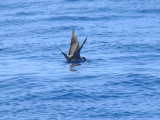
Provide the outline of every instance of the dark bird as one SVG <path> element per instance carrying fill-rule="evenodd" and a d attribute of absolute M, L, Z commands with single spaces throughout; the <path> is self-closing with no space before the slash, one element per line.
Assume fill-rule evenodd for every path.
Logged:
<path fill-rule="evenodd" d="M 68 55 L 63 52 L 57 47 L 65 57 L 68 63 L 69 62 L 77 62 L 75 63 L 81 62 L 85 62 L 86 60 L 86 58 L 84 57 L 80 57 L 80 52 L 87 39 L 87 36 L 86 38 L 80 47 L 79 48 L 79 44 L 77 36 L 74 29 L 73 29 L 71 41 L 71 47 L 70 45 L 69 55 Z"/>

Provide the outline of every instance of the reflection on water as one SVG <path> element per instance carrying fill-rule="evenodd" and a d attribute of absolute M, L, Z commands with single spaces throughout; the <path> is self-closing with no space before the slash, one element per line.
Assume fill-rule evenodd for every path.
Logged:
<path fill-rule="evenodd" d="M 80 63 L 72 63 L 70 66 L 70 71 L 72 71 L 73 72 L 78 70 L 76 69 L 75 68 L 75 67 L 81 65 Z"/>

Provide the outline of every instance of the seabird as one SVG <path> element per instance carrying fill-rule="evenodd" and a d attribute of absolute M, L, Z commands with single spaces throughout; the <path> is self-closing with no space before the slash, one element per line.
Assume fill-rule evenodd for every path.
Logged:
<path fill-rule="evenodd" d="M 65 57 L 68 63 L 69 62 L 74 62 L 72 63 L 76 62 L 75 63 L 81 62 L 85 62 L 86 60 L 86 58 L 84 57 L 80 57 L 80 52 L 83 46 L 87 40 L 87 36 L 86 38 L 80 47 L 79 48 L 79 44 L 77 36 L 75 30 L 73 29 L 71 41 L 71 46 L 70 47 L 69 54 L 68 55 L 61 51 L 58 47 L 57 45 L 57 47 Z"/>

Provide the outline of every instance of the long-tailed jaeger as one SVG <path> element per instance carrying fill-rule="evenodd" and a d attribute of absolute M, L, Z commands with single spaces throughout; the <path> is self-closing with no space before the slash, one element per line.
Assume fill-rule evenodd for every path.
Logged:
<path fill-rule="evenodd" d="M 75 63 L 79 62 L 83 62 L 87 60 L 86 59 L 85 57 L 80 57 L 80 52 L 83 46 L 87 40 L 87 36 L 86 38 L 80 47 L 79 48 L 79 44 L 77 36 L 75 30 L 73 29 L 71 41 L 71 47 L 70 45 L 69 55 L 68 55 L 63 52 L 57 47 L 65 57 L 68 63 L 69 62 L 77 62 Z"/>

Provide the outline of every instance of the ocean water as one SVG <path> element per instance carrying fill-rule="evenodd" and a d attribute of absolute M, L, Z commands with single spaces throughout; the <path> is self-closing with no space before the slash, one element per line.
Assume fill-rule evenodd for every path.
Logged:
<path fill-rule="evenodd" d="M 160 0 L 101 0 L 40 0 L 1 0 L 0 3 L 0 120 L 160 120 L 160 31 Z M 57 44 L 64 52 L 68 54 L 73 27 L 75 29 L 80 43 L 81 44 L 87 35 L 88 39 L 81 52 L 82 56 L 86 57 L 88 62 L 77 64 L 66 63 L 65 58 L 56 47 Z"/>

